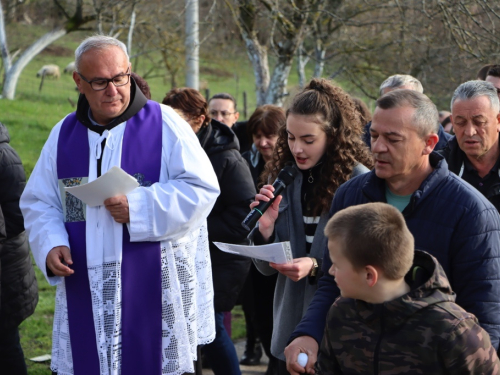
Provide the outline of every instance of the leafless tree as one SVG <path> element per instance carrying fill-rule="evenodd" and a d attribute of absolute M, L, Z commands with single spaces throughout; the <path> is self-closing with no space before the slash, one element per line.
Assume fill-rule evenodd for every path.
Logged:
<path fill-rule="evenodd" d="M 257 95 L 257 106 L 269 103 L 281 104 L 287 94 L 286 87 L 294 56 L 301 43 L 306 25 L 307 15 L 319 0 L 272 1 L 268 0 L 234 0 L 233 2 L 226 0 L 226 2 L 231 9 L 246 47 L 253 69 L 255 78 Z M 262 35 L 258 35 L 263 27 L 263 23 L 270 27 L 271 31 L 268 38 L 261 40 Z M 276 62 L 271 73 L 268 57 L 268 51 L 273 51 Z"/>
<path fill-rule="evenodd" d="M 366 96 L 374 98 L 378 97 L 378 86 L 387 76 L 397 73 L 404 73 L 413 75 L 423 83 L 426 92 L 440 107 L 447 107 L 452 92 L 463 81 L 475 78 L 475 74 L 479 67 L 487 62 L 496 62 L 500 49 L 500 36 L 498 32 L 500 25 L 500 2 L 492 0 L 424 0 L 390 1 L 353 0 L 342 5 L 331 17 L 339 27 L 334 28 L 330 36 L 330 56 L 326 57 L 329 71 L 335 71 L 342 69 L 341 77 L 350 81 Z"/>
<path fill-rule="evenodd" d="M 258 104 L 271 103 L 280 104 L 286 92 L 287 80 L 292 59 L 298 56 L 299 81 L 303 84 L 306 80 L 305 67 L 307 63 L 315 62 L 314 76 L 324 75 L 351 82 L 357 89 L 358 93 L 371 98 L 377 98 L 379 85 L 387 76 L 397 73 L 411 74 L 421 80 L 428 94 L 440 105 L 444 105 L 453 89 L 464 80 L 473 78 L 478 67 L 487 62 L 497 62 L 500 51 L 500 3 L 496 0 L 322 0 L 286 1 L 251 0 L 225 0 L 234 15 L 254 70 Z M 276 63 L 271 75 L 268 53 L 274 53 Z M 265 29 L 271 30 L 269 38 L 262 38 Z"/>
<path fill-rule="evenodd" d="M 38 39 L 19 55 L 15 62 L 9 52 L 2 6 L 0 2 L 0 46 L 5 74 L 5 78 L 2 93 L 2 97 L 9 99 L 14 99 L 17 83 L 21 72 L 32 59 L 46 47 L 56 40 L 70 32 L 81 29 L 82 26 L 95 19 L 95 15 L 83 15 L 83 0 L 76 0 L 76 4 L 74 12 L 71 16 L 67 12 L 57 0 L 54 0 L 55 5 L 59 8 L 64 15 L 65 21 Z"/>

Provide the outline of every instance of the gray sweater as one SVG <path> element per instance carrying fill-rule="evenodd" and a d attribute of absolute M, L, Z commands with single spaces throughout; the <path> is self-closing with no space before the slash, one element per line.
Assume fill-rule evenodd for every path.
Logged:
<path fill-rule="evenodd" d="M 316 229 L 310 253 L 306 254 L 306 245 L 301 203 L 301 189 L 303 176 L 300 170 L 295 179 L 284 192 L 279 209 L 279 215 L 275 223 L 274 236 L 274 242 L 290 241 L 293 259 L 307 256 L 322 259 L 324 250 L 327 245 L 327 240 L 323 233 L 326 224 L 329 218 L 328 210 L 320 216 L 320 220 Z M 271 346 L 271 351 L 274 356 L 284 361 L 284 350 L 291 334 L 305 313 L 317 288 L 317 283 L 310 284 L 308 276 L 296 282 L 279 273 L 275 290 L 273 313 L 274 327 Z M 254 259 L 254 263 L 260 272 L 265 275 L 271 275 L 277 272 L 266 262 Z M 350 178 L 352 178 L 369 171 L 364 165 L 358 164 L 354 169 Z"/>

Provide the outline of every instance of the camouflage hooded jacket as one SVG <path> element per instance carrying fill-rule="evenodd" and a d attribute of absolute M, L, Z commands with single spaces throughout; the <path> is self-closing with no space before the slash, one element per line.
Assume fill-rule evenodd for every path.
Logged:
<path fill-rule="evenodd" d="M 455 303 L 455 296 L 442 268 L 435 258 L 425 252 L 415 251 L 414 266 L 404 278 L 411 288 L 410 292 L 394 300 L 381 304 L 371 304 L 363 301 L 339 297 L 332 306 L 328 314 L 327 323 L 316 366 L 317 374 L 329 375 L 334 374 L 378 374 L 382 375 L 405 374 L 500 374 L 500 364 L 496 351 L 491 345 L 489 334 L 480 327 L 475 316 L 465 311 Z"/>

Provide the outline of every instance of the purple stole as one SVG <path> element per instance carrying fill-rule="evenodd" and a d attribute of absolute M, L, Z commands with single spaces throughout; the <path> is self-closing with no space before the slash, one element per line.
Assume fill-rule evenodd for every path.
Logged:
<path fill-rule="evenodd" d="M 123 224 L 123 250 L 121 274 L 122 286 L 122 318 L 121 371 L 122 375 L 151 374 L 161 374 L 162 356 L 162 306 L 161 275 L 161 251 L 159 242 L 131 242 L 127 226 Z M 68 233 L 73 263 L 74 274 L 65 278 L 71 348 L 75 375 L 100 375 L 100 370 L 92 308 L 92 303 L 87 270 L 85 206 L 81 201 L 66 193 L 63 197 L 65 227 Z M 146 105 L 127 122 L 123 138 L 121 168 L 131 175 L 142 174 L 145 181 L 154 183 L 159 181 L 161 165 L 162 141 L 162 116 L 159 104 L 149 100 Z M 87 128 L 77 120 L 75 113 L 68 116 L 62 125 L 58 141 L 57 160 L 58 179 L 67 186 L 78 185 L 83 177 L 89 177 L 89 145 Z"/>

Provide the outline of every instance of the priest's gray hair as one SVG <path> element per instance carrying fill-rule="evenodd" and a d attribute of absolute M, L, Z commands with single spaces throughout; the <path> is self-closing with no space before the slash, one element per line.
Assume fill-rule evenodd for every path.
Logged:
<path fill-rule="evenodd" d="M 119 47 L 124 53 L 127 58 L 127 61 L 129 61 L 129 57 L 127 52 L 127 48 L 125 44 L 117 39 L 113 37 L 104 35 L 95 35 L 86 38 L 79 46 L 75 51 L 75 69 L 78 73 L 81 60 L 84 53 L 90 50 L 95 49 L 105 49 L 114 46 Z"/>
<path fill-rule="evenodd" d="M 408 86 L 406 87 L 411 89 L 420 93 L 423 93 L 423 86 L 419 80 L 410 75 L 397 74 L 389 77 L 381 84 L 379 90 L 380 96 L 384 95 L 384 90 L 387 88 L 395 89 L 399 88 L 403 86 Z"/>
<path fill-rule="evenodd" d="M 500 102 L 497 94 L 497 90 L 493 84 L 489 82 L 478 80 L 472 80 L 461 84 L 455 91 L 452 98 L 450 107 L 453 108 L 453 105 L 456 100 L 470 100 L 481 96 L 485 96 L 489 99 L 490 103 L 490 107 L 496 111 L 494 112 L 499 112 L 500 108 Z"/>

